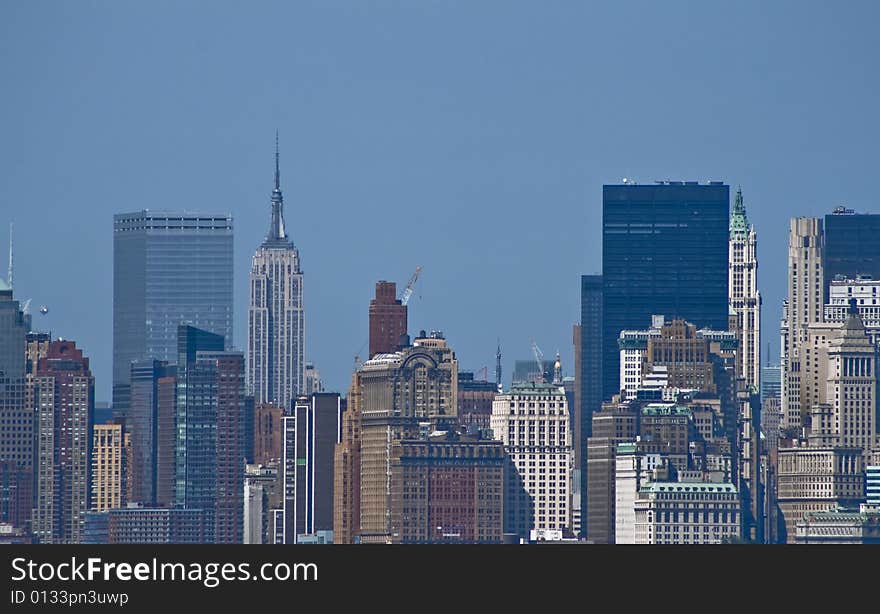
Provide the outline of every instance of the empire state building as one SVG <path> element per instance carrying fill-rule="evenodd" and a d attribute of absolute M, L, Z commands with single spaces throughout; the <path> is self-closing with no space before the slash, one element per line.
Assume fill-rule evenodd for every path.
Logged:
<path fill-rule="evenodd" d="M 304 333 L 303 278 L 298 251 L 285 229 L 279 165 L 278 141 L 276 133 L 275 171 L 274 189 L 271 198 L 271 219 L 268 233 L 253 258 L 250 276 L 250 298 L 248 315 L 247 378 L 248 389 L 254 396 L 255 403 L 269 403 L 285 408 L 290 407 L 291 400 L 304 391 Z"/>

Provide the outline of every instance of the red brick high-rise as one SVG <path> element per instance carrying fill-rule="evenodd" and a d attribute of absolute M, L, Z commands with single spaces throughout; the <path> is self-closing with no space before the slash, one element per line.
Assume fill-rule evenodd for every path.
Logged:
<path fill-rule="evenodd" d="M 379 281 L 376 285 L 376 297 L 370 301 L 369 316 L 369 359 L 378 353 L 391 353 L 397 351 L 401 335 L 407 334 L 407 308 L 396 296 L 396 286 L 395 282 Z"/>
<path fill-rule="evenodd" d="M 89 367 L 89 360 L 73 341 L 50 341 L 45 355 L 39 359 L 34 379 L 35 427 L 36 496 L 32 524 L 32 529 L 41 543 L 81 543 L 86 515 L 90 503 L 91 462 L 94 410 L 94 379 Z"/>
<path fill-rule="evenodd" d="M 279 462 L 282 458 L 282 418 L 286 415 L 283 408 L 269 404 L 258 404 L 255 409 L 254 422 L 254 463 L 265 465 L 275 462 Z"/>

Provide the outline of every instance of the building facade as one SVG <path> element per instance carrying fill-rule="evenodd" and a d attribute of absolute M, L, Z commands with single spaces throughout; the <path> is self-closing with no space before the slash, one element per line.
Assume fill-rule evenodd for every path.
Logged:
<path fill-rule="evenodd" d="M 837 444 L 850 447 L 860 447 L 866 451 L 872 449 L 877 441 L 877 351 L 866 331 L 853 299 L 853 303 L 847 321 L 837 330 L 827 349 L 827 373 L 825 401 L 830 404 L 832 411 L 828 425 L 811 425 L 814 431 L 822 430 L 823 434 L 832 436 Z"/>
<path fill-rule="evenodd" d="M 635 516 L 635 544 L 681 544 L 690 545 L 723 543 L 740 537 L 739 496 L 736 486 L 731 483 L 691 482 L 653 482 L 642 487 L 634 504 Z"/>
<path fill-rule="evenodd" d="M 254 464 L 268 465 L 273 462 L 280 462 L 283 455 L 283 438 L 282 419 L 287 412 L 282 408 L 269 404 L 260 404 L 255 408 L 254 423 Z"/>
<path fill-rule="evenodd" d="M 735 317 L 735 329 L 738 339 L 738 377 L 745 379 L 745 385 L 760 390 L 761 382 L 761 334 L 760 330 L 761 316 L 761 296 L 757 287 L 757 238 L 754 226 L 750 224 L 747 217 L 741 189 L 738 188 L 730 221 L 729 256 L 729 276 L 728 283 L 730 308 Z"/>
<path fill-rule="evenodd" d="M 867 504 L 871 505 L 880 506 L 880 465 L 874 463 L 875 459 L 871 459 L 866 467 L 866 480 L 865 485 L 866 495 L 865 500 Z"/>
<path fill-rule="evenodd" d="M 143 210 L 114 216 L 113 337 L 113 407 L 117 415 L 124 415 L 128 405 L 131 361 L 150 359 L 172 362 L 176 359 L 177 328 L 182 322 L 221 335 L 231 347 L 233 340 L 233 222 L 231 214 L 216 214 Z"/>
<path fill-rule="evenodd" d="M 858 275 L 868 276 L 880 280 L 880 246 L 877 241 L 877 237 L 880 232 L 880 214 L 860 214 L 844 207 L 837 207 L 833 212 L 824 216 L 825 238 L 825 251 L 824 282 L 826 290 L 838 275 L 854 278 Z"/>
<path fill-rule="evenodd" d="M 124 544 L 128 545 L 141 544 L 198 544 L 205 543 L 203 520 L 200 510 L 143 507 L 138 504 L 130 504 L 129 506 L 102 512 L 89 512 L 87 522 L 88 528 L 84 542 L 89 543 Z"/>
<path fill-rule="evenodd" d="M 246 466 L 244 489 L 244 527 L 243 544 L 271 544 L 276 543 L 274 537 L 279 531 L 283 534 L 283 528 L 277 529 L 274 525 L 275 515 L 274 510 L 282 509 L 281 481 L 279 477 L 279 463 L 275 462 L 268 465 L 258 464 L 250 464 Z"/>
<path fill-rule="evenodd" d="M 773 396 L 781 398 L 781 369 L 780 365 L 773 365 L 767 364 L 761 370 L 761 395 L 762 399 Z"/>
<path fill-rule="evenodd" d="M 524 495 L 520 501 L 512 500 L 504 501 L 508 511 L 507 532 L 512 532 L 524 538 L 533 530 L 571 531 L 571 474 L 573 463 L 572 439 L 567 399 L 564 388 L 557 385 L 534 383 L 530 385 L 516 385 L 508 392 L 500 394 L 494 399 L 491 426 L 494 437 L 503 442 L 518 476 L 511 476 L 514 483 L 522 485 Z"/>
<path fill-rule="evenodd" d="M 594 543 L 607 544 L 615 542 L 615 483 L 616 453 L 618 444 L 633 442 L 638 434 L 639 424 L 639 409 L 627 403 L 621 403 L 618 399 L 603 404 L 601 411 L 594 414 L 592 420 L 592 435 L 588 438 L 586 466 L 587 479 L 586 526 L 586 537 Z"/>
<path fill-rule="evenodd" d="M 303 277 L 299 253 L 285 229 L 278 152 L 276 138 L 275 171 L 275 185 L 271 198 L 271 219 L 268 234 L 253 257 L 250 278 L 250 298 L 248 316 L 247 361 L 247 380 L 249 393 L 253 395 L 255 403 L 269 403 L 288 408 L 296 396 L 304 393 L 305 363 L 305 327 L 303 293 Z"/>
<path fill-rule="evenodd" d="M 797 525 L 807 513 L 827 511 L 835 507 L 854 508 L 864 501 L 864 475 L 862 449 L 836 446 L 803 446 L 779 448 L 778 453 L 777 486 L 777 501 L 784 526 L 784 531 L 780 538 L 787 543 L 794 543 L 797 533 Z"/>
<path fill-rule="evenodd" d="M 801 427 L 811 405 L 803 397 L 808 392 L 802 385 L 802 368 L 805 364 L 803 353 L 808 340 L 810 325 L 821 323 L 823 319 L 823 309 L 825 301 L 824 270 L 824 251 L 825 238 L 822 220 L 817 218 L 794 218 L 790 220 L 788 267 L 788 298 L 785 304 L 781 329 L 782 407 L 782 429 L 794 430 Z"/>
<path fill-rule="evenodd" d="M 89 368 L 89 360 L 72 341 L 54 341 L 49 343 L 46 356 L 40 359 L 34 380 L 36 421 L 36 496 L 32 530 L 41 543 L 81 543 L 86 513 L 89 509 L 92 454 L 92 435 L 94 404 L 94 379 Z"/>
<path fill-rule="evenodd" d="M 501 543 L 503 530 L 503 502 L 505 455 L 504 446 L 498 441 L 481 439 L 477 436 L 462 435 L 452 430 L 432 434 L 421 440 L 403 440 L 394 456 L 396 460 L 391 478 L 393 535 L 398 535 L 392 541 L 402 543 Z"/>
<path fill-rule="evenodd" d="M 581 316 L 580 325 L 576 327 L 576 343 L 578 347 L 575 352 L 576 396 L 573 418 L 573 437 L 575 455 L 574 472 L 577 483 L 581 535 L 585 533 L 587 504 L 586 443 L 591 433 L 593 414 L 600 411 L 603 398 L 603 337 L 603 320 L 602 316 L 603 302 L 603 280 L 601 275 L 582 275 L 580 280 L 581 286 Z"/>
<path fill-rule="evenodd" d="M 202 510 L 205 539 L 209 543 L 243 543 L 243 496 L 245 453 L 245 406 L 244 355 L 239 352 L 227 352 L 210 349 L 224 346 L 222 337 L 188 326 L 181 326 L 179 332 L 176 462 L 175 471 L 175 507 Z"/>
<path fill-rule="evenodd" d="M 824 512 L 808 512 L 801 521 L 797 523 L 797 533 L 795 537 L 795 544 L 846 544 L 851 545 L 874 544 L 880 544 L 880 506 L 863 504 L 855 509 L 834 507 Z"/>
<path fill-rule="evenodd" d="M 125 482 L 126 476 L 125 434 L 123 424 L 112 424 L 94 425 L 93 430 L 91 502 L 90 510 L 101 512 L 122 507 L 127 504 Z"/>
<path fill-rule="evenodd" d="M 337 444 L 341 443 L 342 416 L 344 409 L 344 402 L 338 393 L 319 393 L 297 399 L 292 414 L 282 418 L 283 455 L 280 467 L 282 472 L 283 490 L 284 543 L 296 543 L 299 535 L 313 534 L 318 531 L 333 530 L 334 451 Z"/>
<path fill-rule="evenodd" d="M 391 492 L 388 481 L 394 457 L 395 444 L 404 440 L 417 439 L 422 431 L 455 423 L 458 419 L 458 361 L 440 332 L 434 331 L 429 335 L 422 331 L 411 345 L 391 354 L 378 354 L 360 366 L 356 377 L 359 421 L 356 457 L 360 463 L 358 480 L 349 482 L 359 490 L 351 497 L 357 500 L 360 518 L 358 530 L 361 542 L 393 542 L 390 511 L 392 507 Z"/>
<path fill-rule="evenodd" d="M 129 469 L 128 478 L 131 484 L 132 502 L 141 503 L 149 507 L 158 505 L 167 506 L 171 504 L 174 467 L 176 395 L 177 367 L 162 360 L 132 360 L 131 367 L 129 408 L 125 415 L 126 430 L 131 438 L 132 465 Z"/>
<path fill-rule="evenodd" d="M 484 431 L 487 431 L 490 427 L 493 400 L 498 392 L 496 383 L 483 380 L 475 380 L 473 372 L 458 372 L 458 410 L 459 422 L 462 426 Z"/>
<path fill-rule="evenodd" d="M 31 383 L 36 371 L 37 356 L 31 361 L 26 361 L 26 348 L 30 347 L 28 340 L 30 318 L 14 298 L 12 288 L 0 278 L 0 523 L 24 532 L 30 532 L 33 504 L 34 447 L 33 398 L 33 387 Z M 45 348 L 48 342 L 35 342 L 33 346 Z"/>
<path fill-rule="evenodd" d="M 359 372 L 355 371 L 352 376 L 352 381 L 347 399 L 346 409 L 342 414 L 341 442 L 336 445 L 334 453 L 333 524 L 334 539 L 336 543 L 351 544 L 360 534 L 360 461 L 362 389 L 359 379 Z"/>
<path fill-rule="evenodd" d="M 721 182 L 702 184 L 695 182 L 667 181 L 652 185 L 624 184 L 603 186 L 603 271 L 602 398 L 607 399 L 618 392 L 619 356 L 617 341 L 621 330 L 641 327 L 655 313 L 671 318 L 683 318 L 701 327 L 726 330 L 728 323 L 728 287 L 729 187 Z"/>
<path fill-rule="evenodd" d="M 618 444 L 615 461 L 615 544 L 635 544 L 635 502 L 638 498 L 640 488 L 654 481 L 669 481 L 669 466 L 667 458 L 662 454 L 640 451 L 634 442 Z"/>
<path fill-rule="evenodd" d="M 379 353 L 393 353 L 399 349 L 401 336 L 407 335 L 407 307 L 396 296 L 396 283 L 387 281 L 377 281 L 375 289 L 375 298 L 371 299 L 369 309 L 369 359 Z"/>

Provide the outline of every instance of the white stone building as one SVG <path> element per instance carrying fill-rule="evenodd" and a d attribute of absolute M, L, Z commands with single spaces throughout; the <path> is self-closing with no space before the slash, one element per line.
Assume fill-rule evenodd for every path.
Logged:
<path fill-rule="evenodd" d="M 757 288 L 757 238 L 754 226 L 749 224 L 741 192 L 739 188 L 736 194 L 734 207 L 730 217 L 729 254 L 729 280 L 728 287 L 730 308 L 735 315 L 739 346 L 738 357 L 738 375 L 744 378 L 746 384 L 760 389 L 761 368 L 760 361 L 761 334 L 760 330 L 761 314 L 761 296 Z"/>
<path fill-rule="evenodd" d="M 515 514 L 516 520 L 507 528 L 523 536 L 528 536 L 531 530 L 571 530 L 571 476 L 573 461 L 572 436 L 565 388 L 551 384 L 530 383 L 514 386 L 510 391 L 497 395 L 493 403 L 491 426 L 494 437 L 504 443 L 516 474 L 506 488 L 516 488 L 517 479 L 524 490 L 519 501 L 509 501 L 523 510 L 523 504 L 529 507 L 528 514 Z M 513 515 L 514 510 L 507 509 Z"/>
<path fill-rule="evenodd" d="M 642 487 L 634 503 L 635 517 L 635 544 L 719 544 L 725 540 L 740 537 L 741 529 L 739 492 L 732 483 L 692 482 L 653 482 Z"/>
<path fill-rule="evenodd" d="M 269 232 L 253 258 L 250 276 L 250 294 L 246 361 L 247 385 L 257 404 L 268 403 L 288 408 L 297 395 L 305 394 L 305 331 L 303 293 L 303 280 L 298 249 L 294 245 L 285 229 L 277 147 L 276 141 L 275 187 L 271 197 L 272 206 Z"/>

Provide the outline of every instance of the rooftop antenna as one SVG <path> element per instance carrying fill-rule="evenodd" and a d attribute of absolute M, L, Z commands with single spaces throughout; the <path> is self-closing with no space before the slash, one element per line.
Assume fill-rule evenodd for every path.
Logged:
<path fill-rule="evenodd" d="M 279 136 L 278 131 L 276 128 L 275 143 L 275 190 L 280 190 L 280 175 L 279 152 Z"/>
<path fill-rule="evenodd" d="M 9 229 L 9 248 L 8 271 L 8 275 L 7 282 L 11 290 L 13 287 L 13 273 L 14 269 L 13 264 L 13 224 L 14 223 L 10 222 Z"/>
<path fill-rule="evenodd" d="M 502 380 L 501 382 L 502 374 L 502 355 L 500 343 L 500 336 L 497 341 L 496 362 L 496 384 L 498 393 L 502 393 Z"/>

